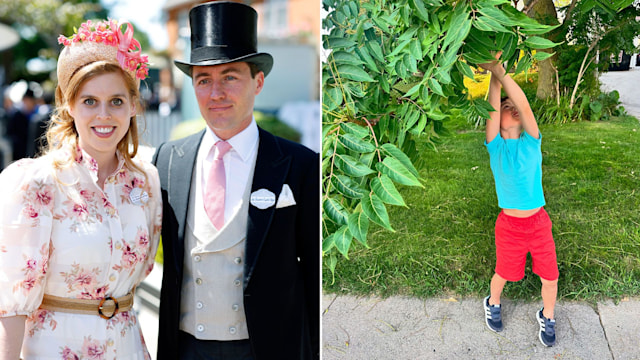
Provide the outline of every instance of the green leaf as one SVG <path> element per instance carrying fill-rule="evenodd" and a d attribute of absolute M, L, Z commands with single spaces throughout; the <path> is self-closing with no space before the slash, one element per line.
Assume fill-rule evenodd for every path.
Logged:
<path fill-rule="evenodd" d="M 339 74 L 344 78 L 356 81 L 365 82 L 374 82 L 375 80 L 366 72 L 362 68 L 352 65 L 341 65 L 337 68 Z"/>
<path fill-rule="evenodd" d="M 384 202 L 388 204 L 402 206 L 406 206 L 406 205 L 401 195 L 398 191 L 390 178 L 386 174 L 381 174 L 380 177 L 376 177 L 371 180 L 371 188 L 376 195 Z"/>
<path fill-rule="evenodd" d="M 354 177 L 359 177 L 363 176 L 368 175 L 374 172 L 373 170 L 360 162 L 351 156 L 343 154 L 336 154 L 334 161 L 335 166 L 342 171 L 347 175 Z"/>
<path fill-rule="evenodd" d="M 537 51 L 535 55 L 534 54 L 533 59 L 539 61 L 543 61 L 553 56 L 556 53 L 546 53 L 548 52 Z"/>
<path fill-rule="evenodd" d="M 361 139 L 369 135 L 369 131 L 368 128 L 362 126 L 351 122 L 344 122 L 340 124 L 341 129 L 346 133 L 348 133 L 356 136 Z"/>
<path fill-rule="evenodd" d="M 362 60 L 351 52 L 339 50 L 340 51 L 333 51 L 332 56 L 335 63 L 339 65 L 341 64 L 354 65 L 358 66 L 364 64 Z"/>
<path fill-rule="evenodd" d="M 445 36 L 443 44 L 443 48 L 445 48 L 451 44 L 458 44 L 462 42 L 467 36 L 471 28 L 472 22 L 469 18 L 470 13 L 466 5 L 460 5 L 453 15 L 449 24 L 448 31 L 445 32 Z"/>
<path fill-rule="evenodd" d="M 349 215 L 348 221 L 349 229 L 354 238 L 367 248 L 369 248 L 367 241 L 367 236 L 369 225 L 369 220 L 367 216 L 362 212 L 358 211 L 353 213 Z"/>
<path fill-rule="evenodd" d="M 356 97 L 361 98 L 365 97 L 366 94 L 363 89 L 362 83 L 356 82 L 347 82 L 342 86 L 347 90 L 348 90 L 350 94 Z"/>
<path fill-rule="evenodd" d="M 404 96 L 405 97 L 411 98 L 413 95 L 417 93 L 420 88 L 421 84 L 422 83 L 418 83 L 412 87 Z"/>
<path fill-rule="evenodd" d="M 560 43 L 555 43 L 547 39 L 540 37 L 536 36 L 532 36 L 527 38 L 524 42 L 527 46 L 533 49 L 545 49 L 555 47 L 556 45 L 560 45 Z"/>
<path fill-rule="evenodd" d="M 373 160 L 375 157 L 376 153 L 374 152 L 370 153 L 366 153 L 361 155 L 359 161 L 369 167 L 373 164 Z"/>
<path fill-rule="evenodd" d="M 377 60 L 384 63 L 385 59 L 380 45 L 377 41 L 373 40 L 375 41 L 370 41 L 366 42 L 365 46 L 371 51 L 371 55 Z"/>
<path fill-rule="evenodd" d="M 376 76 L 377 83 L 379 84 L 381 88 L 384 92 L 389 93 L 390 91 L 390 86 L 388 78 L 386 74 L 382 75 Z"/>
<path fill-rule="evenodd" d="M 478 113 L 485 119 L 489 119 L 490 117 L 490 112 L 495 111 L 496 111 L 490 104 L 489 102 L 483 99 L 477 99 L 472 102 L 472 104 Z"/>
<path fill-rule="evenodd" d="M 335 282 L 335 271 L 337 263 L 337 257 L 332 253 L 329 257 L 328 266 L 331 272 L 333 278 L 331 284 L 334 284 Z"/>
<path fill-rule="evenodd" d="M 357 136 L 346 133 L 348 134 L 339 135 L 339 139 L 342 144 L 346 147 L 354 151 L 361 153 L 366 153 L 371 152 L 375 150 L 375 145 L 363 140 Z"/>
<path fill-rule="evenodd" d="M 443 69 L 445 68 L 439 67 L 435 73 L 436 80 L 443 85 L 445 85 L 450 84 L 452 80 L 448 69 L 447 70 Z"/>
<path fill-rule="evenodd" d="M 333 111 L 342 104 L 342 92 L 340 88 L 326 85 L 323 88 L 323 103 L 325 106 L 325 111 Z"/>
<path fill-rule="evenodd" d="M 417 63 L 416 59 L 412 57 L 410 53 L 405 53 L 403 57 L 403 62 L 406 68 L 412 73 L 416 73 L 417 71 Z"/>
<path fill-rule="evenodd" d="M 395 68 L 396 72 L 400 78 L 404 79 L 408 77 L 408 70 L 403 61 L 397 61 L 395 65 Z"/>
<path fill-rule="evenodd" d="M 463 61 L 457 61 L 455 64 L 459 71 L 465 76 L 469 78 L 474 81 L 475 81 L 475 79 L 473 71 L 467 63 Z"/>
<path fill-rule="evenodd" d="M 425 128 L 428 121 L 428 119 L 426 115 L 422 114 L 419 121 L 417 125 L 409 130 L 412 134 L 416 135 L 420 135 Z"/>
<path fill-rule="evenodd" d="M 323 201 L 323 208 L 324 212 L 327 216 L 330 219 L 334 222 L 339 225 L 343 225 L 347 224 L 348 213 L 341 204 L 332 198 L 328 197 Z"/>
<path fill-rule="evenodd" d="M 417 12 L 415 14 L 422 20 L 428 23 L 429 23 L 429 15 L 427 10 L 422 0 L 410 0 L 409 2 L 410 6 Z"/>
<path fill-rule="evenodd" d="M 497 42 L 494 42 L 493 35 L 494 37 L 494 32 L 485 32 L 479 31 L 475 28 L 470 31 L 469 35 L 465 42 L 468 46 L 474 49 L 478 47 L 482 47 L 483 48 L 482 52 L 491 52 L 492 50 L 501 49 L 501 48 L 497 46 Z M 508 36 L 508 33 L 500 33 L 496 38 L 501 35 Z"/>
<path fill-rule="evenodd" d="M 404 51 L 405 48 L 411 44 L 412 40 L 413 39 L 406 39 L 397 44 L 391 53 L 389 53 L 388 57 L 391 58 L 398 55 L 399 54 Z"/>
<path fill-rule="evenodd" d="M 392 25 L 386 21 L 383 17 L 373 17 L 371 20 L 377 25 L 380 30 L 386 33 L 391 33 L 392 29 L 391 30 Z"/>
<path fill-rule="evenodd" d="M 413 57 L 418 60 L 420 60 L 423 58 L 422 55 L 422 51 L 420 43 L 417 39 L 413 39 L 410 43 L 410 52 Z"/>
<path fill-rule="evenodd" d="M 358 2 L 356 1 L 350 1 L 348 4 L 349 8 L 350 6 L 351 13 L 354 18 L 358 16 L 359 12 L 358 6 Z"/>
<path fill-rule="evenodd" d="M 322 247 L 322 249 L 323 253 L 327 253 L 335 244 L 335 233 L 333 233 L 328 236 L 323 238 Z"/>
<path fill-rule="evenodd" d="M 375 61 L 374 60 L 369 53 L 369 51 L 364 47 L 360 48 L 356 47 L 355 50 L 356 54 L 365 62 L 365 65 L 368 69 L 378 73 L 380 72 L 376 65 Z"/>
<path fill-rule="evenodd" d="M 405 168 L 411 172 L 414 176 L 418 177 L 418 171 L 416 170 L 408 156 L 394 145 L 395 144 L 387 143 L 380 146 L 386 154 L 394 158 L 402 163 Z"/>
<path fill-rule="evenodd" d="M 509 26 L 513 26 L 518 25 L 518 22 L 514 20 L 509 17 L 502 11 L 498 8 L 492 6 L 490 7 L 485 7 L 479 8 L 479 12 L 489 18 L 503 25 Z"/>
<path fill-rule="evenodd" d="M 348 259 L 348 253 L 353 237 L 349 230 L 348 225 L 344 225 L 338 229 L 334 234 L 334 241 L 335 245 L 338 250 L 344 257 Z"/>
<path fill-rule="evenodd" d="M 403 42 L 407 40 L 413 39 L 417 33 L 419 29 L 420 28 L 416 25 L 414 25 L 412 26 L 400 36 L 399 35 L 398 41 Z"/>
<path fill-rule="evenodd" d="M 394 181 L 398 183 L 403 185 L 424 187 L 414 175 L 398 160 L 394 158 L 389 156 L 384 159 L 383 161 L 376 164 L 376 168 L 382 173 L 390 177 Z"/>
<path fill-rule="evenodd" d="M 490 57 L 484 56 L 480 54 L 473 52 L 464 52 L 463 57 L 470 63 L 476 65 L 486 63 L 491 61 L 493 59 Z"/>
<path fill-rule="evenodd" d="M 516 67 L 514 75 L 516 75 L 520 73 L 529 69 L 531 65 L 532 61 L 530 57 L 529 56 L 525 54 L 519 61 Z"/>
<path fill-rule="evenodd" d="M 363 197 L 367 192 L 355 181 L 351 178 L 347 176 L 343 175 L 334 175 L 331 179 L 331 181 L 334 186 L 339 192 L 345 196 L 350 198 L 359 199 Z"/>
<path fill-rule="evenodd" d="M 443 97 L 445 97 L 443 90 L 441 86 L 435 78 L 430 78 L 428 81 L 429 87 L 433 92 Z"/>
<path fill-rule="evenodd" d="M 510 3 L 510 1 L 508 0 L 480 0 L 478 3 L 478 7 L 486 7 L 497 6 L 503 4 Z"/>
<path fill-rule="evenodd" d="M 403 117 L 403 120 L 406 119 L 405 126 L 403 126 L 407 129 L 411 128 L 419 119 L 421 112 L 417 109 L 414 110 L 409 112 L 408 115 Z"/>
<path fill-rule="evenodd" d="M 325 43 L 325 48 L 328 49 L 334 49 L 349 48 L 354 46 L 358 44 L 357 43 L 351 39 L 339 37 L 327 37 Z"/>
<path fill-rule="evenodd" d="M 506 42 L 502 48 L 503 52 L 501 56 L 502 59 L 507 59 L 511 58 L 514 53 L 516 52 L 517 46 L 517 36 L 516 36 L 512 34 L 506 34 L 502 33 L 507 36 Z"/>
<path fill-rule="evenodd" d="M 501 32 L 512 33 L 512 31 L 506 28 L 501 24 L 495 20 L 486 16 L 481 16 L 475 19 L 477 20 L 472 24 L 481 31 L 488 31 Z"/>
<path fill-rule="evenodd" d="M 393 232 L 396 231 L 391 227 L 388 214 L 385 205 L 377 195 L 370 193 L 369 195 L 364 197 L 361 202 L 362 209 L 365 215 L 372 221 Z"/>
<path fill-rule="evenodd" d="M 460 43 L 456 46 L 453 46 L 448 49 L 444 54 L 441 53 L 437 62 L 441 69 L 448 68 L 456 62 L 458 55 L 458 51 L 462 43 Z"/>

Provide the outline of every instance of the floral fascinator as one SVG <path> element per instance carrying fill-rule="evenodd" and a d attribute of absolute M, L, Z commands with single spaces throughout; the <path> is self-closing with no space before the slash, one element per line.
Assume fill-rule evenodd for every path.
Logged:
<path fill-rule="evenodd" d="M 90 20 L 82 24 L 79 29 L 74 29 L 75 33 L 69 37 L 59 36 L 58 43 L 63 44 L 64 48 L 59 56 L 57 69 L 58 83 L 64 93 L 72 76 L 81 68 L 93 62 L 100 61 L 118 62 L 123 69 L 139 82 L 147 77 L 149 64 L 147 55 L 142 55 L 140 44 L 133 36 L 133 29 L 130 23 L 124 23 L 127 31 L 121 32 L 121 24 L 111 19 L 94 23 Z"/>

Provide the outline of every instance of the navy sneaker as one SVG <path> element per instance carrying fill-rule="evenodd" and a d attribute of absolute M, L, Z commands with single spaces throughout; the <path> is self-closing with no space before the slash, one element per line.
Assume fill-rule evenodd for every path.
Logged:
<path fill-rule="evenodd" d="M 501 317 L 501 305 L 489 305 L 489 300 L 490 296 L 488 296 L 484 299 L 483 304 L 485 312 L 485 317 L 486 323 L 490 330 L 495 332 L 499 332 L 503 330 L 503 325 Z"/>
<path fill-rule="evenodd" d="M 555 329 L 556 322 L 554 319 L 550 319 L 546 318 L 543 314 L 543 309 L 540 309 L 536 314 L 540 329 L 539 334 L 539 338 L 542 344 L 548 347 L 554 346 L 556 340 Z"/>

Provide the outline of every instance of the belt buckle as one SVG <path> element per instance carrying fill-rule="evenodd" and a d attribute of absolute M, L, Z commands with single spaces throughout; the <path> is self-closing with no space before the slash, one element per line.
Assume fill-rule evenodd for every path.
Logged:
<path fill-rule="evenodd" d="M 119 311 L 119 306 L 118 301 L 114 298 L 110 296 L 107 296 L 101 300 L 99 304 L 98 309 L 99 316 L 103 318 L 104 319 L 108 320 L 115 316 Z M 112 314 L 109 316 L 106 315 L 102 312 L 104 303 L 107 300 L 111 300 L 114 302 L 115 308 Z"/>

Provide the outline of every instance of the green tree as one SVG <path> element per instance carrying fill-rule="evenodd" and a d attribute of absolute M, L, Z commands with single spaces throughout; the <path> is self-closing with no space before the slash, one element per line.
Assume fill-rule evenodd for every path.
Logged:
<path fill-rule="evenodd" d="M 553 42 L 565 42 L 571 46 L 583 47 L 587 49 L 583 58 L 572 60 L 581 62 L 581 67 L 573 79 L 571 106 L 575 103 L 578 88 L 582 83 L 585 76 L 590 77 L 585 83 L 589 84 L 595 84 L 596 71 L 587 71 L 596 60 L 597 53 L 600 52 L 600 59 L 603 64 L 602 68 L 606 69 L 609 60 L 607 55 L 623 50 L 633 52 L 634 47 L 633 40 L 640 32 L 640 23 L 634 19 L 640 14 L 640 1 L 634 0 L 525 0 L 526 7 L 525 11 L 532 17 L 545 24 L 559 24 L 556 29 L 546 34 L 545 38 Z M 556 89 L 557 81 L 556 70 L 561 71 L 570 64 L 564 63 L 555 56 L 540 64 L 537 97 L 541 99 L 558 96 Z M 582 52 L 582 50 L 567 49 L 571 52 Z M 560 23 L 558 17 L 564 20 Z"/>
<path fill-rule="evenodd" d="M 107 19 L 109 11 L 101 5 L 100 0 L 0 0 L 0 22 L 10 25 L 19 31 L 22 35 L 21 41 L 14 49 L 10 50 L 10 56 L 3 56 L 5 68 L 9 69 L 9 81 L 24 78 L 41 81 L 47 78 L 48 74 L 40 75 L 41 79 L 29 74 L 26 70 L 26 62 L 30 59 L 38 57 L 52 59 L 56 59 L 62 48 L 57 41 L 59 34 L 70 35 L 83 22 L 90 19 Z M 150 49 L 149 36 L 141 29 L 135 28 L 135 36 L 147 53 Z"/>
<path fill-rule="evenodd" d="M 26 70 L 26 61 L 32 58 L 37 57 L 56 59 L 61 48 L 57 41 L 58 35 L 73 33 L 73 28 L 89 18 L 107 17 L 107 11 L 100 5 L 99 0 L 82 1 L 78 0 L 67 1 L 57 0 L 12 0 L 10 1 L 0 1 L 0 21 L 13 27 L 21 33 L 21 41 L 14 49 L 9 52 L 10 56 L 3 56 L 5 68 L 9 69 L 9 81 L 31 77 Z"/>
<path fill-rule="evenodd" d="M 469 116 L 488 117 L 492 108 L 485 100 L 470 100 L 463 82 L 464 76 L 474 80 L 473 66 L 493 60 L 496 51 L 502 51 L 501 59 L 509 69 L 518 73 L 527 70 L 534 61 L 547 59 L 550 54 L 534 50 L 553 47 L 557 44 L 539 36 L 553 28 L 538 23 L 513 7 L 508 0 L 400 0 L 396 1 L 374 0 L 323 0 L 323 7 L 329 12 L 322 24 L 328 34 L 323 37 L 323 46 L 329 53 L 323 65 L 323 164 L 323 255 L 327 265 L 333 272 L 340 253 L 347 258 L 354 239 L 366 248 L 369 229 L 376 225 L 393 232 L 387 209 L 387 205 L 406 206 L 397 186 L 424 186 L 416 168 L 420 159 L 414 138 L 421 137 L 433 145 L 452 109 L 460 109 Z"/>

